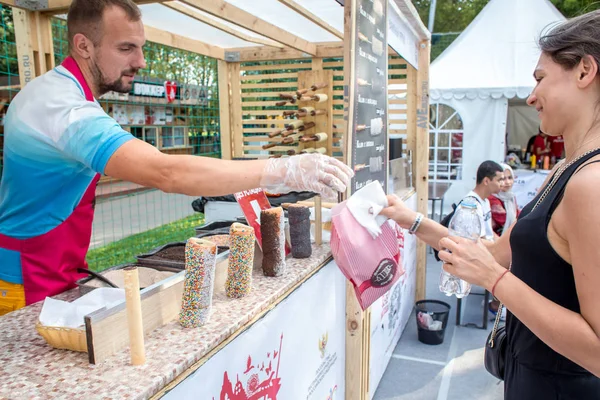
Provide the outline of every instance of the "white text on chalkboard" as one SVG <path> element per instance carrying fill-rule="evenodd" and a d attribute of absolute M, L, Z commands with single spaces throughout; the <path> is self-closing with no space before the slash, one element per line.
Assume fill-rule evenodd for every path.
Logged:
<path fill-rule="evenodd" d="M 360 5 L 360 14 L 366 18 L 373 24 L 375 24 L 375 18 L 369 14 L 363 9 L 362 5 Z"/>
<path fill-rule="evenodd" d="M 373 141 L 361 142 L 357 140 L 357 148 L 365 148 L 374 147 L 375 145 L 375 143 Z"/>
<path fill-rule="evenodd" d="M 377 100 L 363 97 L 359 94 L 358 97 L 358 102 L 364 104 L 368 104 L 375 105 L 375 107 L 378 103 Z"/>
<path fill-rule="evenodd" d="M 368 54 L 361 49 L 359 49 L 359 55 L 362 57 L 367 59 L 372 62 L 372 63 L 377 64 L 378 61 L 376 57 L 375 57 L 370 54 Z"/>

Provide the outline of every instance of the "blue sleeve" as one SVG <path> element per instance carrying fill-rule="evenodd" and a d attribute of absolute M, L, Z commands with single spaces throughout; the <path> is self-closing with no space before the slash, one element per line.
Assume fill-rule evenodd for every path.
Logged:
<path fill-rule="evenodd" d="M 95 171 L 103 174 L 107 163 L 110 158 L 119 147 L 134 137 L 131 134 L 121 128 L 119 124 L 112 118 L 103 112 L 101 108 L 97 106 L 97 110 L 88 110 L 79 118 L 75 118 L 71 115 L 71 122 L 67 127 L 60 140 L 59 146 L 64 153 Z"/>

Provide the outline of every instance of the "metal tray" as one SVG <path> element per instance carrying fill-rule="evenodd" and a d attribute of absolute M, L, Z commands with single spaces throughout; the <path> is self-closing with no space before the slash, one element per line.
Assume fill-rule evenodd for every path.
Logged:
<path fill-rule="evenodd" d="M 157 253 L 167 248 L 177 246 L 185 246 L 187 242 L 173 242 L 158 247 L 146 253 L 142 254 L 136 256 L 137 261 L 140 265 L 147 266 L 153 266 L 160 265 L 175 268 L 181 270 L 185 269 L 185 261 L 178 261 L 156 258 L 152 258 Z M 223 254 L 228 254 L 228 247 L 218 247 L 217 262 L 222 258 Z M 199 238 L 210 235 L 221 234 L 219 233 L 210 233 L 208 234 L 202 234 L 195 236 Z"/>
<path fill-rule="evenodd" d="M 99 273 L 103 274 L 109 271 L 123 269 L 130 266 L 136 266 L 149 268 L 154 269 L 160 271 L 167 271 L 177 273 L 181 272 L 183 270 L 180 268 L 176 268 L 164 265 L 159 265 L 155 264 L 151 265 L 143 265 L 140 263 L 127 263 L 111 267 Z M 92 276 L 88 276 L 88 277 L 77 280 L 76 283 L 79 288 L 81 295 L 84 295 L 97 288 L 97 287 L 87 285 L 87 283 L 96 278 Z"/>
<path fill-rule="evenodd" d="M 198 235 L 209 232 L 213 232 L 218 231 L 218 232 L 213 234 L 220 234 L 229 233 L 230 226 L 237 221 L 229 220 L 221 220 L 217 221 L 214 221 L 210 223 L 196 227 L 194 229 Z"/>

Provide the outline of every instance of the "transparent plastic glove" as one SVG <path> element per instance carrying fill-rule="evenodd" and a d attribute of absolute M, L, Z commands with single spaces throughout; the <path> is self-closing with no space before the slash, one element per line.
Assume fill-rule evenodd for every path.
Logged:
<path fill-rule="evenodd" d="M 326 198 L 336 198 L 336 192 L 344 192 L 354 174 L 350 168 L 338 160 L 318 153 L 293 156 L 286 158 L 270 158 L 263 170 L 260 184 L 262 188 L 271 193 L 286 193 L 294 191 L 308 191 L 317 193 Z"/>

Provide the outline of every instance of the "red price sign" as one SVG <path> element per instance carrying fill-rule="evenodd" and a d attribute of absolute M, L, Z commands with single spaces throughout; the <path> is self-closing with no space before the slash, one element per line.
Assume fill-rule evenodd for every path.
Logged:
<path fill-rule="evenodd" d="M 249 225 L 254 228 L 256 239 L 262 250 L 262 240 L 260 220 L 260 215 L 262 210 L 270 209 L 271 207 L 266 195 L 262 189 L 255 189 L 239 192 L 233 195 L 240 206 Z M 289 245 L 286 240 L 286 256 L 291 252 Z"/>

